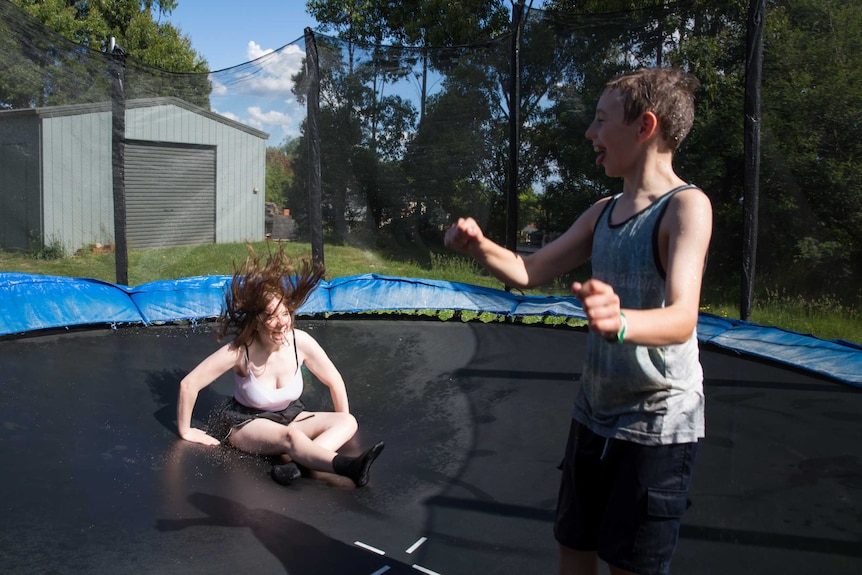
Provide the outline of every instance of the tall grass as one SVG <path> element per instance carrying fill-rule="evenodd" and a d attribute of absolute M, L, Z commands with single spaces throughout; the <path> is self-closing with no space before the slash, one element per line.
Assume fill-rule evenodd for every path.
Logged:
<path fill-rule="evenodd" d="M 436 253 L 432 251 L 329 244 L 326 248 L 325 259 L 328 279 L 370 273 L 392 276 L 429 278 L 502 289 L 501 284 L 470 259 L 451 252 Z M 848 307 L 833 297 L 807 298 L 789 295 L 778 289 L 766 289 L 756 298 L 751 317 L 752 322 L 781 328 L 822 338 L 862 342 L 862 318 L 858 309 Z M 208 244 L 200 245 L 129 251 L 129 284 L 133 286 L 153 281 L 186 277 L 233 274 L 234 266 L 246 258 L 249 250 L 245 244 Z M 98 279 L 115 283 L 116 271 L 114 255 L 84 252 L 64 256 L 52 248 L 49 253 L 19 254 L 0 252 L 0 270 L 6 271 Z M 739 318 L 739 303 L 730 303 L 738 296 L 730 289 L 722 289 L 718 286 L 705 286 L 701 311 L 728 318 Z M 576 272 L 559 279 L 550 285 L 526 293 L 537 295 L 570 295 L 569 286 L 574 279 L 583 279 Z M 291 258 L 311 257 L 311 249 L 308 243 L 286 242 L 281 245 Z M 274 243 L 258 242 L 250 245 L 261 255 L 276 247 Z"/>
<path fill-rule="evenodd" d="M 858 309 L 847 307 L 836 298 L 827 296 L 815 298 L 806 298 L 796 295 L 789 295 L 779 289 L 767 289 L 762 301 L 752 312 L 752 321 L 760 324 L 778 326 L 795 332 L 812 334 L 822 339 L 840 339 L 856 342 L 862 342 L 862 316 Z"/>

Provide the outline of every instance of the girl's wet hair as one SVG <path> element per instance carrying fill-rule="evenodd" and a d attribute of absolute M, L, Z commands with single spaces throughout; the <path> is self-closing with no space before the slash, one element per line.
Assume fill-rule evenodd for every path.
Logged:
<path fill-rule="evenodd" d="M 663 138 L 672 151 L 676 151 L 689 132 L 694 122 L 695 110 L 695 94 L 701 84 L 694 76 L 677 68 L 665 67 L 663 68 L 643 68 L 617 76 L 606 84 L 606 91 L 619 90 L 623 98 L 624 114 L 624 121 L 628 124 L 636 120 L 645 112 L 652 112 L 657 117 Z"/>
<path fill-rule="evenodd" d="M 297 309 L 301 306 L 326 273 L 324 267 L 307 258 L 300 259 L 296 264 L 285 254 L 280 243 L 277 249 L 269 252 L 265 261 L 261 260 L 252 247 L 248 245 L 249 255 L 241 266 L 235 266 L 235 272 L 225 294 L 225 305 L 220 315 L 216 331 L 219 341 L 230 335 L 234 336 L 233 343 L 238 346 L 246 345 L 252 340 L 271 300 L 275 299 L 285 304 L 293 321 Z"/>

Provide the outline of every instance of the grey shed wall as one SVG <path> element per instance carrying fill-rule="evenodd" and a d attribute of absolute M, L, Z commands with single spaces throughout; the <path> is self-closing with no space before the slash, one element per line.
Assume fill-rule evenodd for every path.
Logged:
<path fill-rule="evenodd" d="M 108 104 L 47 108 L 0 113 L 0 146 L 36 147 L 28 158 L 36 157 L 41 177 L 41 188 L 30 180 L 10 188 L 0 179 L 0 195 L 14 197 L 13 189 L 21 189 L 29 210 L 35 205 L 41 206 L 41 229 L 36 234 L 46 246 L 58 242 L 70 253 L 94 243 L 112 243 L 114 238 L 111 150 L 111 112 Z M 257 241 L 264 239 L 265 154 L 267 134 L 173 98 L 127 101 L 126 118 L 126 140 L 185 145 L 214 148 L 215 153 L 213 238 L 218 243 Z M 168 245 L 193 242 L 168 238 L 164 233 Z M 4 210 L 0 217 L 4 228 L 10 213 Z M 150 170 L 147 177 L 158 177 L 160 170 Z M 7 249 L 29 247 L 6 244 Z M 15 128 L 15 121 L 28 128 Z M 167 172 L 163 172 L 167 181 L 172 181 Z M 159 182 L 151 182 L 154 188 L 159 188 Z"/>
<path fill-rule="evenodd" d="M 36 117 L 17 116 L 6 119 L 0 126 L 0 247 L 27 250 L 33 243 L 40 244 L 42 235 L 39 159 L 39 123 Z"/>

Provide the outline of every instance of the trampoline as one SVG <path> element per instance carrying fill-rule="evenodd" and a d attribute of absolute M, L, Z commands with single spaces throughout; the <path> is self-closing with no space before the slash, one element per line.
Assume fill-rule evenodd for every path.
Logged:
<path fill-rule="evenodd" d="M 361 314 L 322 320 L 313 315 L 298 322 L 319 340 L 343 373 L 360 430 L 343 450 L 358 454 L 360 446 L 382 439 L 387 443 L 366 488 L 354 489 L 333 476 L 306 478 L 287 488 L 272 482 L 267 461 L 226 448 L 209 448 L 179 440 L 174 422 L 178 380 L 218 345 L 209 322 L 158 325 L 152 321 L 111 327 L 55 328 L 8 336 L 0 343 L 2 370 L 0 402 L 3 521 L 0 530 L 0 571 L 7 573 L 203 573 L 379 574 L 552 573 L 558 568 L 552 526 L 561 459 L 586 340 L 584 329 L 495 323 L 367 318 Z M 856 574 L 862 561 L 862 465 L 859 445 L 862 416 L 862 389 L 835 378 L 704 342 L 707 437 L 703 442 L 692 493 L 693 506 L 685 517 L 672 572 L 704 574 Z M 197 424 L 233 384 L 224 376 L 202 393 L 195 412 Z M 311 409 L 328 407 L 328 393 L 307 374 L 304 400 Z M 533 299 L 478 291 L 481 295 L 531 304 Z M 838 363 L 855 371 L 858 348 Z M 331 304 L 339 299 L 324 289 L 319 296 Z M 81 306 L 82 315 L 94 321 L 93 307 Z M 367 291 L 359 299 L 374 303 L 374 294 Z M 94 283 L 88 289 L 121 289 Z"/>

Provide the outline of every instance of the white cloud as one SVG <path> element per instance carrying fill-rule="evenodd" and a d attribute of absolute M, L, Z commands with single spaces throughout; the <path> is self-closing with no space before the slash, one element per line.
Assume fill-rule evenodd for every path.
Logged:
<path fill-rule="evenodd" d="M 293 99 L 292 91 L 293 83 L 292 77 L 302 69 L 305 53 L 295 44 L 291 44 L 278 51 L 270 49 L 264 49 L 253 41 L 250 41 L 247 50 L 247 55 L 250 61 L 236 72 L 240 75 L 236 80 L 235 87 L 243 93 L 258 96 L 279 97 L 284 100 Z"/>
<path fill-rule="evenodd" d="M 292 44 L 278 50 L 265 49 L 255 42 L 250 40 L 247 47 L 249 62 L 211 75 L 212 90 L 211 105 L 219 114 L 270 134 L 270 143 L 279 143 L 286 137 L 295 137 L 299 135 L 299 127 L 306 114 L 304 106 L 300 105 L 292 91 L 293 85 L 292 77 L 302 70 L 305 53 L 299 46 Z"/>
<path fill-rule="evenodd" d="M 257 106 L 248 108 L 249 119 L 249 123 L 261 129 L 265 126 L 277 126 L 286 127 L 293 123 L 292 118 L 286 114 L 282 112 L 272 110 L 265 112 Z"/>
<path fill-rule="evenodd" d="M 261 46 L 252 40 L 253 41 L 249 41 L 247 49 L 247 59 L 251 61 L 255 60 L 267 54 L 274 52 L 274 50 L 270 49 L 262 49 Z"/>
<path fill-rule="evenodd" d="M 223 95 L 227 93 L 227 89 L 225 85 L 221 82 L 218 79 L 215 75 L 211 74 L 210 73 L 209 78 L 211 85 L 211 94 L 215 96 L 219 96 Z"/>

